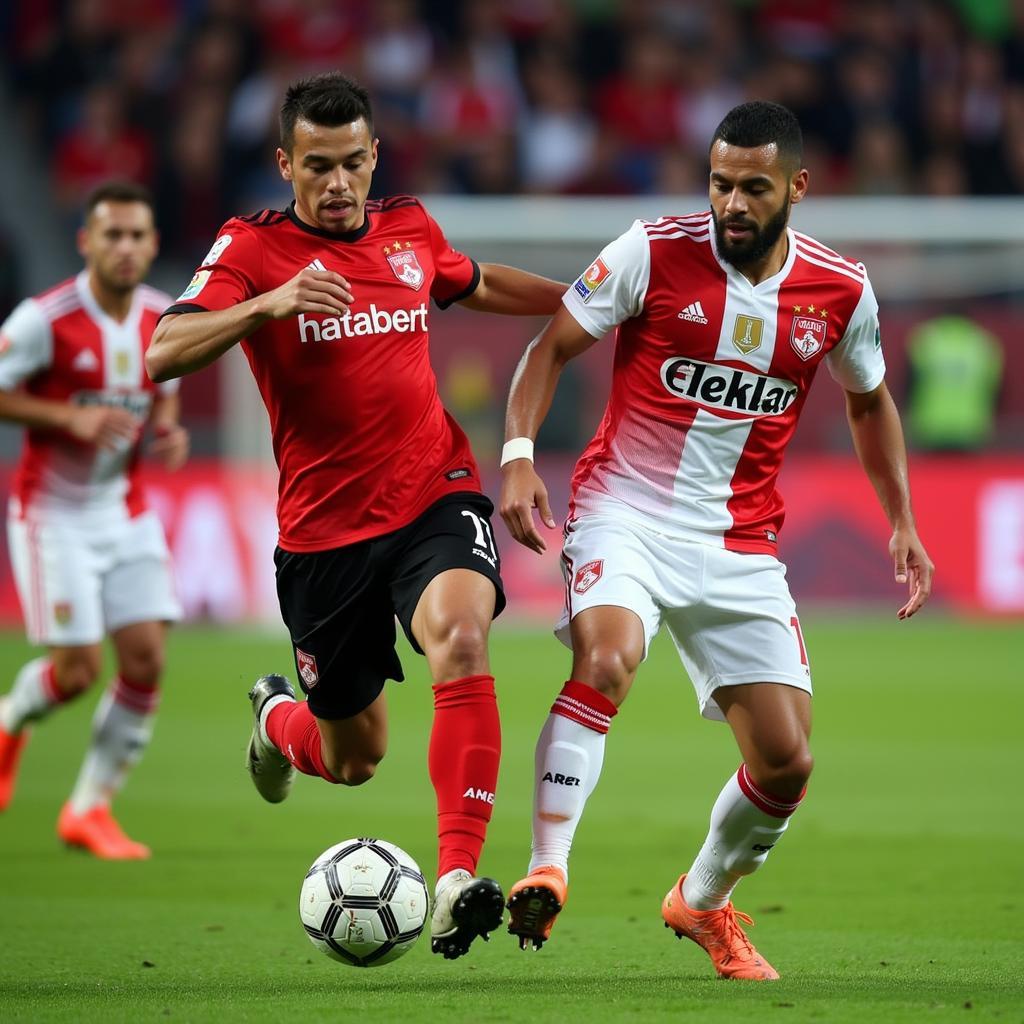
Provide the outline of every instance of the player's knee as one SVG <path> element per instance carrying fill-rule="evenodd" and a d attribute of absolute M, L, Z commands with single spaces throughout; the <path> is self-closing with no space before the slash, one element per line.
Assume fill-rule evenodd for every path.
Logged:
<path fill-rule="evenodd" d="M 165 665 L 165 657 L 163 649 L 159 646 L 136 649 L 122 658 L 119 668 L 122 677 L 141 686 L 155 686 L 159 681 L 163 673 Z"/>
<path fill-rule="evenodd" d="M 98 659 L 84 657 L 70 660 L 54 665 L 54 679 L 57 687 L 65 697 L 69 699 L 75 697 L 89 689 L 98 679 L 102 665 Z"/>
<path fill-rule="evenodd" d="M 591 686 L 617 705 L 621 704 L 627 694 L 637 668 L 619 648 L 595 645 L 577 655 L 574 660 L 573 677 Z"/>
<path fill-rule="evenodd" d="M 487 667 L 487 629 L 474 619 L 461 619 L 454 622 L 443 631 L 443 639 L 440 644 L 441 661 L 446 667 L 444 674 L 452 678 L 460 678 L 485 672 Z"/>
<path fill-rule="evenodd" d="M 796 800 L 805 788 L 813 770 L 813 758 L 805 743 L 799 743 L 788 749 L 779 747 L 768 755 L 758 767 L 758 777 L 754 780 L 769 793 L 790 800 Z"/>

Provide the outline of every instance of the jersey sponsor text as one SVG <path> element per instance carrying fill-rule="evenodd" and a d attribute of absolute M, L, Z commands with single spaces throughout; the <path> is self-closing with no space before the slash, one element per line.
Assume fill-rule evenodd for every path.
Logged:
<path fill-rule="evenodd" d="M 754 417 L 779 415 L 788 408 L 799 393 L 798 387 L 789 381 L 735 368 L 720 366 L 686 357 L 673 357 L 663 363 L 661 369 L 662 383 L 671 394 L 688 399 L 709 410 L 724 409 Z"/>
<path fill-rule="evenodd" d="M 371 303 L 368 312 L 354 313 L 350 310 L 340 317 L 307 318 L 304 313 L 298 316 L 299 335 L 301 343 L 339 340 L 343 336 L 349 338 L 378 334 L 418 332 L 426 330 L 427 305 L 423 303 L 411 310 L 398 309 L 391 313 Z"/>

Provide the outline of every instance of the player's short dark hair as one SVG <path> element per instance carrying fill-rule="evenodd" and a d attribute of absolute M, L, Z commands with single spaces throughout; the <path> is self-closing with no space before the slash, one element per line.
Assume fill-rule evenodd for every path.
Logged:
<path fill-rule="evenodd" d="M 111 180 L 102 183 L 94 188 L 86 198 L 83 210 L 83 217 L 86 221 L 98 205 L 104 202 L 139 202 L 148 206 L 152 211 L 154 207 L 154 201 L 150 190 L 141 184 L 126 180 Z"/>
<path fill-rule="evenodd" d="M 782 104 L 766 101 L 750 101 L 737 106 L 728 112 L 715 131 L 711 141 L 711 148 L 720 140 L 729 145 L 745 148 L 756 148 L 774 143 L 781 160 L 797 170 L 801 166 L 803 153 L 802 131 L 794 113 Z"/>
<path fill-rule="evenodd" d="M 293 150 L 295 125 L 299 118 L 318 125 L 333 127 L 351 123 L 360 119 L 365 120 L 372 137 L 373 127 L 372 112 L 368 91 L 355 81 L 338 72 L 327 72 L 303 79 L 292 84 L 286 92 L 280 113 L 280 145 L 288 154 Z"/>

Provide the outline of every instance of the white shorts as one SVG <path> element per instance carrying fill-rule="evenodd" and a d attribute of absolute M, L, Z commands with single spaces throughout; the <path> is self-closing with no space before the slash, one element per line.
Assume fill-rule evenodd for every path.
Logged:
<path fill-rule="evenodd" d="M 587 515 L 569 523 L 563 550 L 563 572 L 566 578 L 566 607 L 554 633 L 571 648 L 569 623 L 580 611 L 607 604 L 632 610 L 640 618 L 644 631 L 644 658 L 663 621 L 667 627 L 694 687 L 702 716 L 710 719 L 725 720 L 712 694 L 720 686 L 774 681 L 812 692 L 810 670 L 795 606 L 785 579 L 786 567 L 772 555 L 740 553 L 661 535 L 605 515 Z"/>
<path fill-rule="evenodd" d="M 181 607 L 175 594 L 169 553 L 161 524 L 155 513 L 147 512 L 133 518 L 123 515 L 79 515 L 48 511 L 43 515 L 30 514 L 25 518 L 8 516 L 8 538 L 12 567 L 30 642 L 50 646 L 78 646 L 99 643 L 106 633 L 134 623 L 153 621 L 175 621 L 181 618 Z"/>

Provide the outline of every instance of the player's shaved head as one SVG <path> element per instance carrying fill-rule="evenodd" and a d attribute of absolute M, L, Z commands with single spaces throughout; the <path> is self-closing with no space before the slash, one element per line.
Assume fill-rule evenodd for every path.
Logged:
<path fill-rule="evenodd" d="M 802 132 L 796 116 L 784 105 L 766 101 L 751 101 L 737 106 L 728 112 L 717 128 L 711 140 L 711 149 L 720 141 L 728 145 L 746 149 L 753 149 L 775 144 L 779 160 L 790 172 L 799 169 L 802 164 Z"/>
<path fill-rule="evenodd" d="M 334 127 L 352 123 L 361 119 L 365 121 L 371 137 L 373 133 L 372 111 L 368 92 L 356 82 L 338 72 L 328 72 L 300 80 L 289 87 L 280 111 L 280 146 L 286 153 L 291 154 L 294 148 L 296 121 L 303 120 L 315 125 Z"/>

